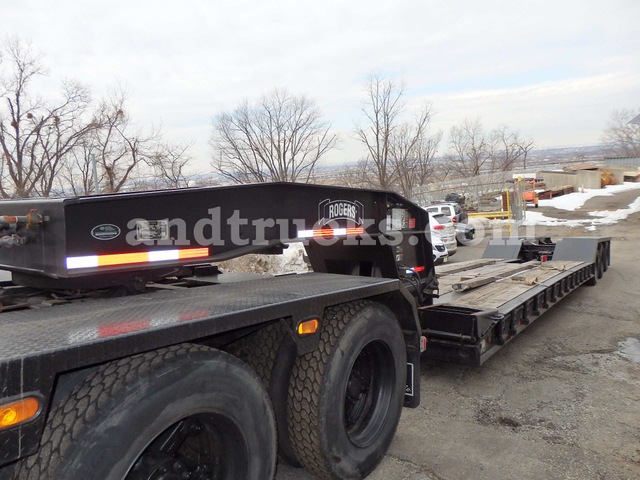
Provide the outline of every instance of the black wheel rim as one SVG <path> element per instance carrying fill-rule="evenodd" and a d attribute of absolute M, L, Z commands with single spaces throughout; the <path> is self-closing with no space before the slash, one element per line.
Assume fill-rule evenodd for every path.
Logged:
<path fill-rule="evenodd" d="M 247 448 L 240 430 L 233 421 L 221 415 L 208 413 L 189 416 L 173 424 L 154 439 L 136 460 L 125 480 L 233 480 L 246 477 L 246 468 L 248 461 Z"/>
<path fill-rule="evenodd" d="M 380 430 L 384 426 L 394 394 L 396 379 L 393 354 L 386 343 L 378 340 L 368 343 L 360 352 L 351 369 L 345 389 L 344 402 L 344 424 L 347 435 L 352 443 L 363 448 L 371 444 L 377 437 Z"/>

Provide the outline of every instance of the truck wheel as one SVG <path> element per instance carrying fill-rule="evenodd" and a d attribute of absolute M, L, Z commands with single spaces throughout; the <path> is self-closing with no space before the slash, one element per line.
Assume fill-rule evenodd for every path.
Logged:
<path fill-rule="evenodd" d="M 107 363 L 77 383 L 67 398 L 52 411 L 46 424 L 39 453 L 20 462 L 13 478 L 49 480 L 70 479 L 132 480 L 168 479 L 270 479 L 274 476 L 276 447 L 275 425 L 271 406 L 267 394 L 256 375 L 238 359 L 223 352 L 197 345 L 179 345 Z"/>
<path fill-rule="evenodd" d="M 357 301 L 329 308 L 325 312 L 318 349 L 297 358 L 290 383 L 288 409 L 290 438 L 298 459 L 305 468 L 325 479 L 361 479 L 367 476 L 383 458 L 395 433 L 403 404 L 406 369 L 406 356 L 403 336 L 396 318 L 387 307 L 370 301 Z"/>

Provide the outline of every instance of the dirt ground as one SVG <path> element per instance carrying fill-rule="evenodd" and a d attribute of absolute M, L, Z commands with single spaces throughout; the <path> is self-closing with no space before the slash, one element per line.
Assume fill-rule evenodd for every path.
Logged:
<path fill-rule="evenodd" d="M 405 409 L 394 441 L 382 464 L 369 476 L 369 480 L 472 480 L 622 479 L 640 479 L 640 299 L 640 260 L 640 214 L 634 214 L 625 220 L 587 232 L 583 228 L 539 227 L 535 233 L 556 238 L 564 236 L 612 236 L 612 265 L 597 286 L 580 288 L 564 299 L 481 367 L 475 368 L 422 360 L 422 405 L 416 409 Z M 640 195 L 640 190 L 609 197 L 595 197 L 576 213 L 540 208 L 541 212 L 559 218 L 586 218 L 586 211 L 623 209 Z M 312 476 L 301 470 L 280 465 L 276 480 L 312 480 Z M 481 257 L 484 246 L 460 247 L 452 262 Z"/>

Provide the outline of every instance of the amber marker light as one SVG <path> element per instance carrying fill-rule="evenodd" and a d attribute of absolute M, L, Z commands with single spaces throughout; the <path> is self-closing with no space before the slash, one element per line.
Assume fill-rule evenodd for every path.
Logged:
<path fill-rule="evenodd" d="M 0 429 L 7 428 L 27 421 L 33 418 L 38 414 L 40 406 L 39 401 L 33 397 L 26 397 L 26 398 L 4 405 L 0 405 Z"/>
<path fill-rule="evenodd" d="M 319 321 L 316 319 L 312 319 L 301 322 L 298 326 L 296 331 L 300 335 L 305 335 L 314 334 L 318 329 L 319 325 Z"/>

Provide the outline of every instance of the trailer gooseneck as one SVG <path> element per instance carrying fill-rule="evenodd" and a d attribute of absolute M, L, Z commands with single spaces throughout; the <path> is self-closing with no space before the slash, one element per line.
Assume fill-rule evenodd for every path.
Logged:
<path fill-rule="evenodd" d="M 259 185 L 0 202 L 0 268 L 11 272 L 12 280 L 1 285 L 0 300 L 0 478 L 29 479 L 268 479 L 274 476 L 276 458 L 303 467 L 325 479 L 362 479 L 381 461 L 395 433 L 402 408 L 420 404 L 420 354 L 479 365 L 567 293 L 584 283 L 596 283 L 609 264 L 609 238 L 590 238 L 514 240 L 489 244 L 483 260 L 434 268 L 426 211 L 390 192 L 292 184 Z M 313 273 L 272 277 L 219 272 L 214 263 L 249 253 L 280 254 L 289 242 L 304 241 Z"/>

